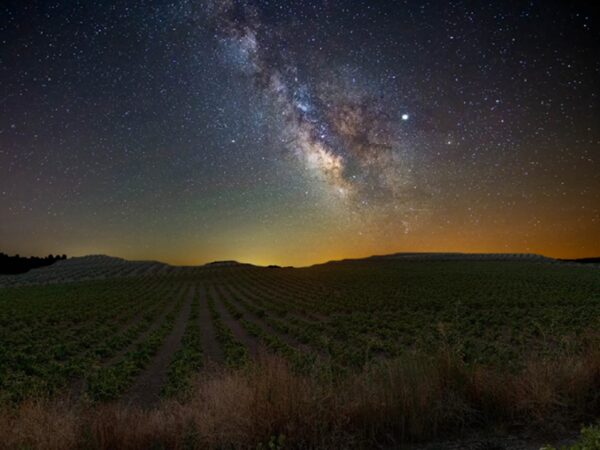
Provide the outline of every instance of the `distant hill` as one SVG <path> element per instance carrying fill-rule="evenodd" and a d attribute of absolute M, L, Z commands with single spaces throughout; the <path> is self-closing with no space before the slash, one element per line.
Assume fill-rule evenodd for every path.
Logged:
<path fill-rule="evenodd" d="M 253 265 L 232 260 L 214 261 L 201 266 L 174 266 L 156 261 L 131 261 L 120 258 L 103 255 L 91 255 L 80 257 L 74 257 L 58 261 L 49 266 L 33 269 L 26 273 L 15 275 L 0 275 L 0 287 L 35 284 L 49 284 L 110 278 L 156 275 L 191 275 L 195 272 L 213 268 L 253 267 Z M 400 261 L 526 261 L 553 264 L 600 264 L 600 258 L 587 258 L 576 260 L 559 260 L 535 254 L 500 254 L 436 253 L 397 253 L 386 255 L 377 255 L 365 258 L 338 260 L 312 266 L 314 267 L 338 264 L 356 264 L 373 262 Z M 276 269 L 280 266 L 270 265 L 267 269 Z M 294 269 L 290 266 L 283 269 Z"/>
<path fill-rule="evenodd" d="M 537 254 L 503 253 L 397 253 L 393 254 L 380 256 L 373 256 L 372 259 L 396 259 L 419 260 L 499 260 L 503 261 L 510 260 L 524 260 L 551 261 L 555 261 L 554 259 Z"/>
<path fill-rule="evenodd" d="M 585 264 L 600 264 L 600 257 L 587 257 L 589 258 L 569 259 L 563 259 L 559 261 L 568 262 L 569 262 Z"/>
<path fill-rule="evenodd" d="M 74 257 L 58 261 L 50 266 L 35 269 L 23 274 L 0 275 L 0 287 L 36 284 L 51 284 L 77 281 L 136 276 L 176 274 L 189 274 L 195 271 L 201 270 L 205 267 L 223 267 L 250 266 L 250 264 L 242 263 L 233 260 L 217 261 L 209 263 L 203 266 L 174 266 L 156 261 L 133 261 L 105 255 L 89 255 L 80 257 Z"/>
<path fill-rule="evenodd" d="M 26 273 L 15 275 L 0 275 L 0 286 L 7 286 L 37 284 L 49 284 L 116 277 L 124 277 L 155 274 L 169 273 L 175 268 L 167 264 L 155 261 L 130 261 L 120 258 L 103 255 L 92 255 L 88 256 L 77 257 L 61 260 L 49 266 L 33 269 Z"/>
<path fill-rule="evenodd" d="M 247 266 L 251 264 L 245 263 L 241 263 L 237 261 L 233 260 L 224 260 L 222 261 L 216 261 L 210 262 L 205 264 L 205 266 L 219 266 L 223 267 L 240 266 Z"/>
<path fill-rule="evenodd" d="M 336 260 L 338 261 L 330 261 L 324 264 L 329 264 L 353 262 L 383 261 L 394 260 L 417 261 L 535 261 L 553 263 L 559 262 L 558 260 L 541 255 L 535 254 L 521 254 L 499 253 L 397 253 L 386 255 L 376 255 L 363 258 Z"/>

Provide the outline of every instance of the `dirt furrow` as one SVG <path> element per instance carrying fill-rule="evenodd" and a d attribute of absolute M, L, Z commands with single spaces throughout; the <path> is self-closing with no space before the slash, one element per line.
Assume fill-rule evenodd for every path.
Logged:
<path fill-rule="evenodd" d="M 207 299 L 207 289 L 205 285 L 202 285 L 199 290 L 200 299 L 199 316 L 199 323 L 201 336 L 202 348 L 205 361 L 205 367 L 215 364 L 222 364 L 225 360 L 223 350 L 217 341 L 214 327 L 208 306 Z"/>
<path fill-rule="evenodd" d="M 226 289 L 222 289 L 222 295 L 228 300 L 236 305 L 238 309 L 242 310 L 246 317 L 272 335 L 276 336 L 288 345 L 296 348 L 307 353 L 314 351 L 310 347 L 300 342 L 289 335 L 276 330 L 263 319 L 247 309 L 236 301 L 236 296 L 238 296 L 249 303 L 251 301 L 235 286 L 231 284 L 228 291 Z"/>
<path fill-rule="evenodd" d="M 165 317 L 176 307 L 176 301 L 172 301 L 163 307 L 163 313 L 157 317 L 155 321 L 132 342 L 127 346 L 118 351 L 116 354 L 109 358 L 104 360 L 101 364 L 102 367 L 107 367 L 114 364 L 122 358 L 140 342 L 142 342 L 162 324 Z M 135 323 L 132 325 L 138 324 L 143 318 L 143 313 L 137 317 Z M 183 288 L 178 290 L 174 298 L 179 299 Z M 167 295 L 171 295 L 175 292 L 172 292 Z"/>
<path fill-rule="evenodd" d="M 244 298 L 255 305 L 260 306 L 257 302 L 257 300 L 263 300 L 272 305 L 265 306 L 266 309 L 270 309 L 278 303 L 282 306 L 287 306 L 291 309 L 286 310 L 286 317 L 303 321 L 315 324 L 318 323 L 322 325 L 326 325 L 327 319 L 319 320 L 315 314 L 308 315 L 298 310 L 295 304 L 288 302 L 283 298 L 273 293 L 268 287 L 264 286 L 260 289 L 256 285 L 252 285 L 241 279 L 239 282 L 232 283 L 232 286 L 236 286 L 236 289 L 243 294 Z"/>
<path fill-rule="evenodd" d="M 156 318 L 156 320 L 144 331 L 139 335 L 130 343 L 126 346 L 122 348 L 113 355 L 109 357 L 102 358 L 99 362 L 99 367 L 106 368 L 116 363 L 121 359 L 140 342 L 141 342 L 161 325 L 165 317 L 175 306 L 175 302 L 171 302 L 161 307 L 164 313 Z M 71 382 L 71 385 L 68 391 L 73 398 L 79 398 L 83 392 L 87 389 L 87 383 L 85 377 L 80 377 Z M 144 315 L 144 311 L 140 311 L 130 322 L 130 323 L 119 332 L 123 334 L 140 323 L 143 319 Z M 167 295 L 172 295 L 175 291 L 173 288 Z M 178 292 L 177 297 L 179 296 L 181 292 Z"/>
<path fill-rule="evenodd" d="M 214 285 L 210 285 L 210 293 L 215 300 L 215 306 L 224 323 L 231 331 L 236 339 L 247 348 L 248 351 L 251 356 L 256 357 L 259 352 L 259 342 L 244 329 L 241 325 L 229 312 L 222 302 L 222 295 L 217 290 Z"/>
<path fill-rule="evenodd" d="M 174 327 L 170 334 L 165 340 L 163 344 L 146 369 L 139 375 L 134 383 L 125 396 L 126 402 L 143 406 L 150 406 L 156 403 L 160 398 L 161 389 L 167 378 L 167 372 L 169 364 L 173 356 L 181 346 L 181 342 L 191 310 L 191 304 L 196 291 L 193 285 L 187 294 L 187 298 L 176 319 Z"/>

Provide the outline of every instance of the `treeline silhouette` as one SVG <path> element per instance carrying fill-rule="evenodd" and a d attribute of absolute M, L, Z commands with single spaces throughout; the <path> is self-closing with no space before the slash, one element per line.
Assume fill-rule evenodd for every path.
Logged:
<path fill-rule="evenodd" d="M 50 265 L 59 260 L 63 260 L 68 257 L 65 255 L 53 255 L 51 254 L 46 257 L 22 257 L 18 254 L 14 256 L 9 256 L 6 254 L 0 252 L 0 274 L 18 274 L 27 272 L 32 269 Z"/>

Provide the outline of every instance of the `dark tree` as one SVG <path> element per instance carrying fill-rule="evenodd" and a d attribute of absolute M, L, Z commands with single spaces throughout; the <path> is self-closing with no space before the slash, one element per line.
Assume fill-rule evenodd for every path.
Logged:
<path fill-rule="evenodd" d="M 4 253 L 0 253 L 0 274 L 17 274 L 24 273 L 32 269 L 50 265 L 59 260 L 66 259 L 67 255 L 57 256 L 51 254 L 46 257 L 22 257 L 18 254 L 11 257 Z"/>

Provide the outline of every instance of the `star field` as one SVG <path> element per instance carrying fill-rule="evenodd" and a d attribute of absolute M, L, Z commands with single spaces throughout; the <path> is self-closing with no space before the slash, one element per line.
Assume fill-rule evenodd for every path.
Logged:
<path fill-rule="evenodd" d="M 530 252 L 559 257 L 600 255 L 600 75 L 598 15 L 587 2 L 533 1 L 529 2 L 303 1 L 133 1 L 125 2 L 7 2 L 0 9 L 0 246 L 4 252 L 27 254 L 67 253 L 71 255 L 97 253 L 189 264 L 219 259 L 235 259 L 258 263 L 308 264 L 329 259 L 405 251 Z"/>

